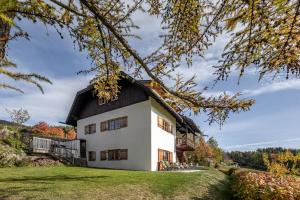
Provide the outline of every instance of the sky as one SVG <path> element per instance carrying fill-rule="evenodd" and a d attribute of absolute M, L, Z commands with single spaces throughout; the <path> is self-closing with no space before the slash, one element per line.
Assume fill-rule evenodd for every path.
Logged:
<path fill-rule="evenodd" d="M 237 84 L 237 73 L 233 73 L 229 80 L 224 82 L 219 82 L 212 88 L 214 78 L 212 65 L 216 64 L 228 39 L 228 35 L 224 34 L 218 38 L 207 51 L 203 59 L 197 59 L 191 68 L 182 67 L 185 76 L 189 77 L 196 73 L 200 90 L 205 86 L 210 86 L 205 95 L 215 95 L 225 91 L 229 93 L 242 92 L 242 98 L 252 98 L 257 101 L 250 111 L 232 115 L 221 128 L 217 124 L 209 125 L 206 121 L 206 113 L 201 113 L 195 116 L 191 113 L 187 113 L 189 117 L 193 118 L 200 128 L 206 135 L 215 137 L 222 148 L 228 151 L 239 150 L 252 150 L 265 147 L 280 147 L 300 148 L 300 133 L 298 128 L 300 112 L 300 80 L 268 79 L 258 82 L 258 76 L 255 69 L 249 70 L 244 78 Z M 45 76 L 51 80 L 53 84 L 42 84 L 46 94 L 42 94 L 37 88 L 23 82 L 14 82 L 0 75 L 0 79 L 21 87 L 26 93 L 22 94 L 7 90 L 0 90 L 0 119 L 10 120 L 6 109 L 16 109 L 23 108 L 29 111 L 31 118 L 26 124 L 33 125 L 42 120 L 54 125 L 65 121 L 73 100 L 77 91 L 86 87 L 93 75 L 77 75 L 77 72 L 90 66 L 90 62 L 85 52 L 80 52 L 74 48 L 72 41 L 66 34 L 63 40 L 50 26 L 46 28 L 42 25 L 24 21 L 20 24 L 31 36 L 30 41 L 22 40 L 9 42 L 8 55 L 18 66 L 18 70 L 24 72 L 34 72 Z M 131 45 L 145 55 L 159 45 L 159 36 L 162 32 L 160 22 L 154 17 L 150 17 L 138 13 L 132 18 L 141 28 L 135 32 L 144 39 L 131 41 Z"/>

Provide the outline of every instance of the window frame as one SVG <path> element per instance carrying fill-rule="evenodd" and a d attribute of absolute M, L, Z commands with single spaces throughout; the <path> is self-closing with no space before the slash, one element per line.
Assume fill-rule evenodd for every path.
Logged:
<path fill-rule="evenodd" d="M 88 151 L 88 161 L 96 161 L 96 151 Z M 92 159 L 92 152 L 94 155 L 94 159 Z"/>
<path fill-rule="evenodd" d="M 100 160 L 102 161 L 107 160 L 108 156 L 107 155 L 107 151 L 100 151 Z"/>
<path fill-rule="evenodd" d="M 92 124 L 85 125 L 84 128 L 84 134 L 86 135 L 93 134 L 97 132 L 96 123 L 92 123 Z"/>
<path fill-rule="evenodd" d="M 111 149 L 106 151 L 107 153 L 107 159 L 105 160 L 112 161 L 127 160 L 128 160 L 128 149 Z M 125 154 L 122 154 L 123 153 Z"/>
<path fill-rule="evenodd" d="M 173 134 L 173 127 L 172 123 L 168 121 L 164 118 L 158 115 L 157 118 L 157 123 L 158 127 L 171 134 Z"/>
<path fill-rule="evenodd" d="M 129 127 L 128 126 L 128 116 L 123 116 L 125 117 L 120 117 L 104 121 L 100 122 L 100 131 L 102 132 L 116 130 L 123 128 Z"/>
<path fill-rule="evenodd" d="M 98 98 L 98 105 L 100 106 L 108 103 L 111 102 L 118 100 L 118 96 L 113 96 L 110 101 L 109 101 L 104 98 Z"/>

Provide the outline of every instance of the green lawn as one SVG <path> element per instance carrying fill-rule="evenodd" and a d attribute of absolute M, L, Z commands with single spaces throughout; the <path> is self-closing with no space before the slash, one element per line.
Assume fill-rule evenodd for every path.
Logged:
<path fill-rule="evenodd" d="M 150 172 L 119 170 L 97 169 L 90 168 L 68 167 L 64 167 L 35 168 L 31 167 L 17 168 L 10 168 L 0 169 L 0 199 L 90 199 L 103 199 L 107 200 L 116 199 L 190 199 L 194 200 L 207 199 L 230 199 L 228 191 L 229 182 L 224 174 L 216 170 L 210 169 L 192 173 L 156 172 Z"/>

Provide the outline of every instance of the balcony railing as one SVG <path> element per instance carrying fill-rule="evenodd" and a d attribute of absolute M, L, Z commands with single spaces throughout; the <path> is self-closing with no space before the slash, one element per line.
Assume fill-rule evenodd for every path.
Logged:
<path fill-rule="evenodd" d="M 193 148 L 195 148 L 195 142 L 193 140 L 185 138 L 176 138 L 176 145 L 179 146 L 185 146 Z"/>

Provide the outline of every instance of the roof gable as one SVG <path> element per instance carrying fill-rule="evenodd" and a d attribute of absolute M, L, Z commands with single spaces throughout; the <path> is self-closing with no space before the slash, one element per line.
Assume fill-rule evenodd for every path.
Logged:
<path fill-rule="evenodd" d="M 180 127 L 184 127 L 190 131 L 194 132 L 201 133 L 197 126 L 191 119 L 184 116 L 180 115 L 170 106 L 155 92 L 149 87 L 145 83 L 150 81 L 140 81 L 136 80 L 127 74 L 123 72 L 121 72 L 122 77 L 119 81 L 121 88 L 120 94 L 118 100 L 120 100 L 118 105 L 117 102 L 110 102 L 102 106 L 98 106 L 97 102 L 97 98 L 93 90 L 93 86 L 91 85 L 82 90 L 78 91 L 76 95 L 67 118 L 66 120 L 66 124 L 76 126 L 76 121 L 80 119 L 102 113 L 122 107 L 134 104 L 149 99 L 150 95 L 154 99 L 175 118 Z"/>

